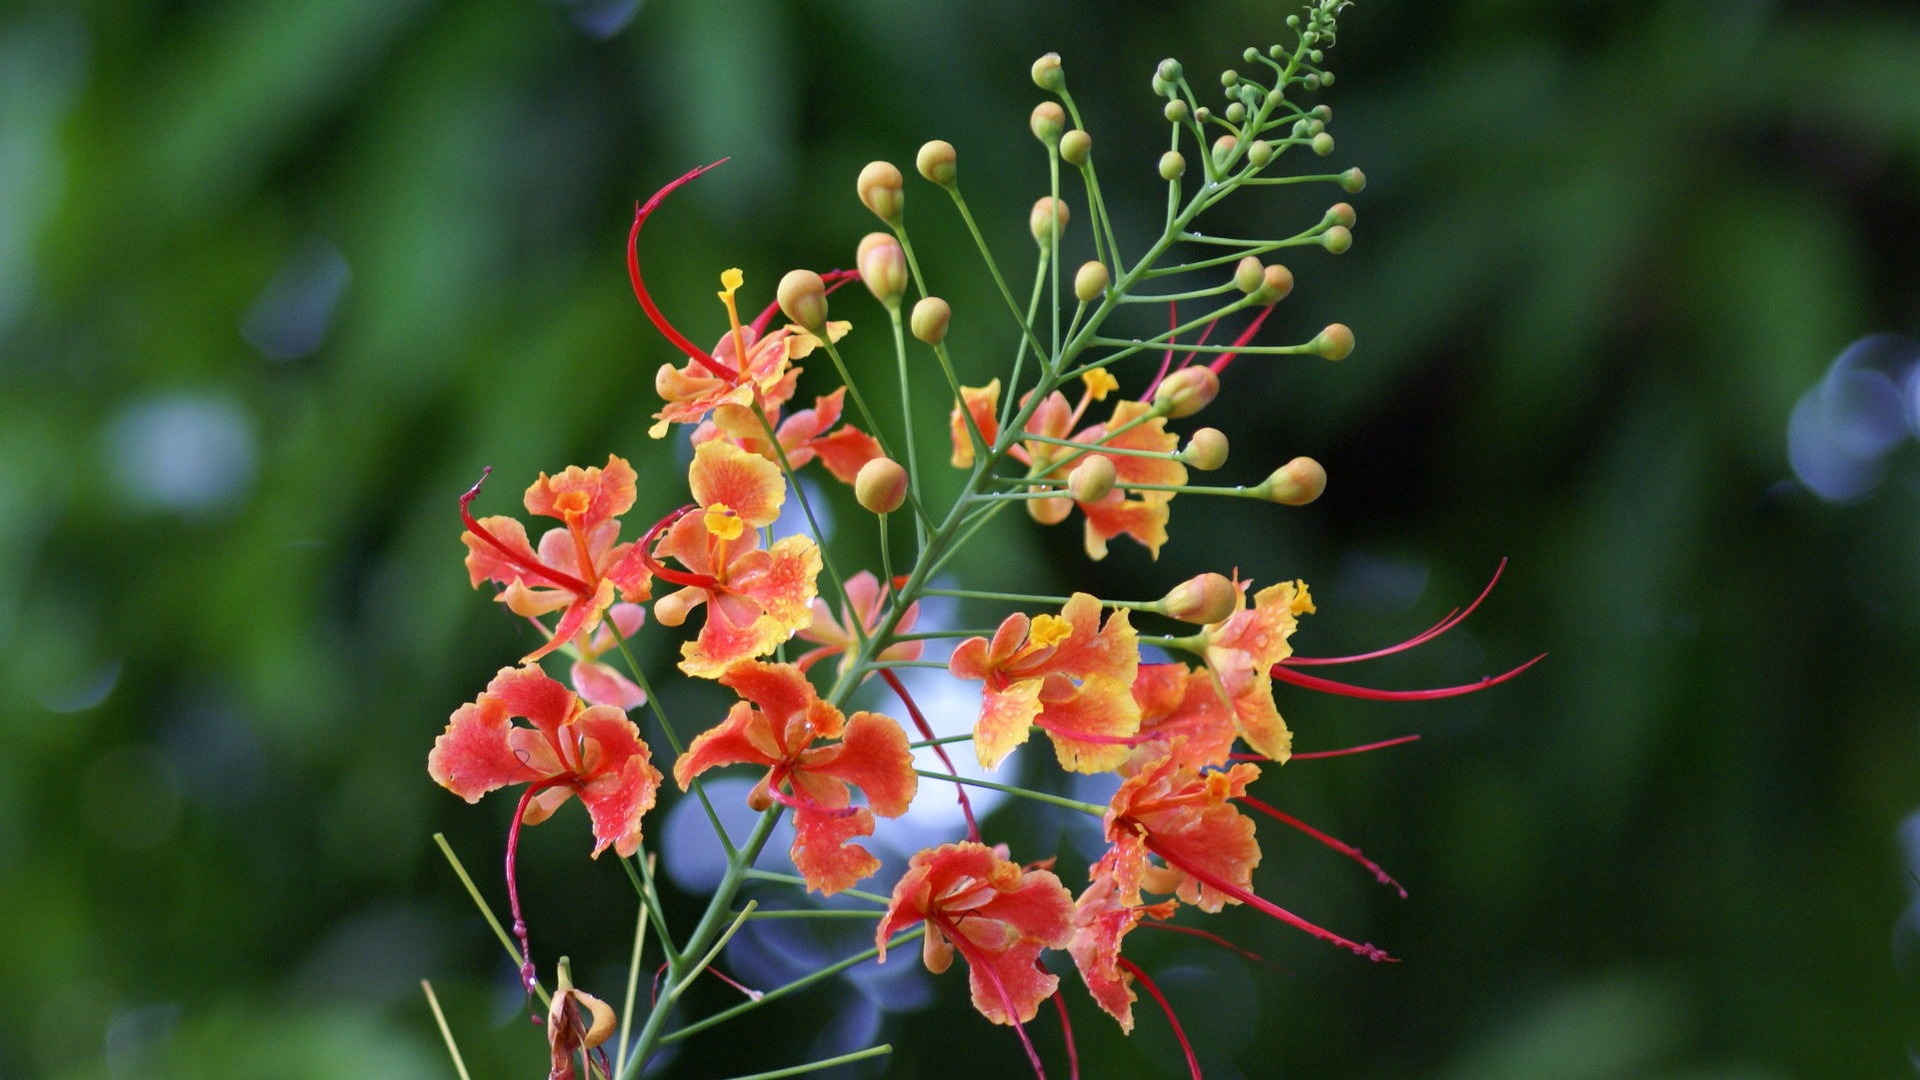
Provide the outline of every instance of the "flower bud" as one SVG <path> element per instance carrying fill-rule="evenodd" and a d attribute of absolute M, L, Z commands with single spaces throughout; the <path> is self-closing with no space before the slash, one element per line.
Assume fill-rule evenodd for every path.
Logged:
<path fill-rule="evenodd" d="M 1061 57 L 1057 52 L 1048 52 L 1033 62 L 1031 76 L 1035 85 L 1044 90 L 1057 93 L 1064 85 Z"/>
<path fill-rule="evenodd" d="M 1046 101 L 1035 107 L 1030 117 L 1030 129 L 1037 139 L 1048 146 L 1053 146 L 1057 144 L 1065 127 L 1066 115 L 1061 105 L 1052 101 Z"/>
<path fill-rule="evenodd" d="M 1294 459 L 1271 474 L 1257 489 L 1262 496 L 1276 503 L 1295 506 L 1303 506 L 1316 500 L 1325 490 L 1327 478 L 1324 468 L 1312 458 L 1303 456 Z"/>
<path fill-rule="evenodd" d="M 940 344 L 946 336 L 951 313 L 949 304 L 940 298 L 930 296 L 923 298 L 916 303 L 910 315 L 910 329 L 915 338 L 930 345 Z"/>
<path fill-rule="evenodd" d="M 1163 115 L 1166 120 L 1173 123 L 1181 123 L 1188 119 L 1189 113 L 1189 107 L 1185 100 L 1177 98 L 1169 101 L 1163 110 Z"/>
<path fill-rule="evenodd" d="M 1322 84 L 1322 76 L 1318 73 L 1309 73 L 1301 79 L 1301 83 L 1304 89 L 1311 91 L 1319 89 Z"/>
<path fill-rule="evenodd" d="M 1165 614 L 1181 621 L 1198 624 L 1221 623 L 1233 614 L 1236 602 L 1236 591 L 1232 582 L 1220 573 L 1207 572 L 1183 581 L 1168 592 L 1161 601 Z"/>
<path fill-rule="evenodd" d="M 1068 492 L 1076 502 L 1085 503 L 1098 502 L 1113 490 L 1117 477 L 1117 471 L 1111 459 L 1103 455 L 1091 454 L 1084 459 L 1070 471 L 1068 478 Z"/>
<path fill-rule="evenodd" d="M 1226 69 L 1221 74 L 1220 79 L 1221 85 L 1225 88 L 1230 88 L 1236 85 L 1239 81 L 1240 77 L 1236 70 L 1230 69 Z"/>
<path fill-rule="evenodd" d="M 1351 228 L 1357 224 L 1357 215 L 1353 207 L 1349 203 L 1341 202 L 1333 205 L 1327 212 L 1327 217 L 1339 225 Z"/>
<path fill-rule="evenodd" d="M 1310 143 L 1311 148 L 1317 156 L 1326 157 L 1333 152 L 1335 145 L 1333 137 L 1329 134 L 1323 131 L 1312 136 Z"/>
<path fill-rule="evenodd" d="M 1294 279 L 1289 269 L 1283 265 L 1271 264 L 1263 268 L 1261 285 L 1254 298 L 1262 304 L 1275 304 L 1289 295 L 1294 285 Z"/>
<path fill-rule="evenodd" d="M 951 187 L 955 181 L 956 169 L 956 151 L 952 144 L 943 140 L 933 140 L 924 144 L 917 153 L 916 166 L 920 174 L 929 181 L 944 187 Z"/>
<path fill-rule="evenodd" d="M 1339 185 L 1347 194 L 1357 194 L 1365 188 L 1366 180 L 1363 171 L 1357 167 L 1352 167 L 1340 174 L 1338 180 Z"/>
<path fill-rule="evenodd" d="M 1056 240 L 1064 238 L 1071 213 L 1066 203 L 1051 196 L 1043 196 L 1035 202 L 1030 213 L 1029 223 L 1030 231 L 1037 243 L 1043 248 L 1051 248 Z"/>
<path fill-rule="evenodd" d="M 827 321 L 827 305 L 824 283 L 820 275 L 810 270 L 797 269 L 787 273 L 780 282 L 776 294 L 778 305 L 787 318 L 810 331 L 823 332 Z"/>
<path fill-rule="evenodd" d="M 1247 47 L 1243 52 L 1243 61 L 1249 64 L 1257 63 L 1260 53 L 1258 49 L 1253 47 Z"/>
<path fill-rule="evenodd" d="M 1028 515 L 1037 523 L 1050 526 L 1058 524 L 1066 519 L 1071 513 L 1074 507 L 1073 501 L 1067 497 L 1055 496 L 1051 497 L 1024 500 Z"/>
<path fill-rule="evenodd" d="M 903 178 L 897 167 L 885 161 L 873 161 L 863 168 L 857 180 L 857 192 L 862 203 L 881 220 L 891 225 L 899 223 L 904 203 Z"/>
<path fill-rule="evenodd" d="M 1322 72 L 1318 77 L 1321 86 L 1330 87 L 1335 84 L 1335 74 L 1332 72 Z"/>
<path fill-rule="evenodd" d="M 1211 120 L 1212 114 L 1211 110 L 1203 106 L 1194 109 L 1194 119 L 1203 124 Z"/>
<path fill-rule="evenodd" d="M 1173 418 L 1184 418 L 1200 411 L 1216 397 L 1219 391 L 1219 378 L 1209 367 L 1203 365 L 1183 368 L 1167 376 L 1160 384 L 1154 393 L 1154 404 Z"/>
<path fill-rule="evenodd" d="M 1238 124 L 1244 121 L 1246 116 L 1246 107 L 1243 102 L 1235 101 L 1228 106 L 1225 112 L 1225 118 L 1231 123 Z"/>
<path fill-rule="evenodd" d="M 1329 252 L 1335 254 L 1342 254 L 1350 248 L 1352 243 L 1352 233 L 1347 227 L 1340 225 L 1334 225 L 1323 232 L 1319 238 L 1321 245 Z"/>
<path fill-rule="evenodd" d="M 887 514 L 899 509 L 906 499 L 909 485 L 909 474 L 900 464 L 889 458 L 882 456 L 870 460 L 860 468 L 855 478 L 854 491 L 856 500 L 862 507 L 875 514 Z"/>
<path fill-rule="evenodd" d="M 1324 104 L 1319 104 L 1309 111 L 1309 116 L 1324 123 L 1330 122 L 1332 117 L 1332 111 L 1330 105 Z"/>
<path fill-rule="evenodd" d="M 908 283 L 908 272 L 902 247 L 893 235 L 876 231 L 864 237 L 857 248 L 856 263 L 861 279 L 877 299 L 890 309 L 897 309 Z"/>
<path fill-rule="evenodd" d="M 1180 453 L 1180 458 L 1183 463 L 1199 471 L 1214 471 L 1225 464 L 1229 450 L 1227 437 L 1216 428 L 1204 427 L 1192 433 L 1185 448 Z"/>
<path fill-rule="evenodd" d="M 1311 351 L 1326 359 L 1340 361 L 1352 353 L 1355 343 L 1354 336 L 1351 330 L 1343 324 L 1336 323 L 1328 325 L 1310 344 Z"/>
<path fill-rule="evenodd" d="M 1236 265 L 1234 280 L 1236 287 L 1244 293 L 1250 294 L 1259 289 L 1263 281 L 1264 269 L 1257 256 L 1248 255 L 1242 258 Z"/>
<path fill-rule="evenodd" d="M 1160 157 L 1158 170 L 1163 180 L 1172 181 L 1183 175 L 1186 169 L 1186 162 L 1184 157 L 1178 150 L 1168 150 Z"/>
<path fill-rule="evenodd" d="M 1061 135 L 1059 147 L 1062 158 L 1076 167 L 1085 165 L 1090 156 L 1092 145 L 1091 135 L 1083 130 L 1076 129 Z"/>
<path fill-rule="evenodd" d="M 1237 139 L 1231 135 L 1223 134 L 1214 141 L 1211 148 L 1211 158 L 1217 168 L 1224 165 L 1233 153 L 1237 146 Z"/>
<path fill-rule="evenodd" d="M 1308 55 L 1308 59 L 1314 64 L 1320 64 L 1324 62 L 1324 53 L 1322 49 L 1311 49 Z"/>
<path fill-rule="evenodd" d="M 1304 130 L 1308 136 L 1316 136 L 1324 132 L 1325 128 L 1324 122 L 1317 119 L 1309 119 L 1304 122 L 1305 125 Z"/>
<path fill-rule="evenodd" d="M 1110 272 L 1102 262 L 1096 260 L 1084 263 L 1076 273 L 1073 284 L 1074 295 L 1081 303 L 1093 303 L 1102 297 L 1110 282 Z"/>
<path fill-rule="evenodd" d="M 677 627 L 683 624 L 690 613 L 695 599 L 700 597 L 685 597 L 683 591 L 676 591 L 660 597 L 654 604 L 654 618 L 660 624 L 667 627 Z"/>
<path fill-rule="evenodd" d="M 1162 61 L 1158 66 L 1156 72 L 1157 76 L 1168 83 L 1178 82 L 1183 77 L 1183 69 L 1181 65 L 1176 59 L 1169 58 Z"/>
<path fill-rule="evenodd" d="M 1256 140 L 1249 146 L 1248 157 L 1251 164 L 1257 168 L 1263 168 L 1271 162 L 1274 154 L 1272 144 L 1264 140 Z"/>

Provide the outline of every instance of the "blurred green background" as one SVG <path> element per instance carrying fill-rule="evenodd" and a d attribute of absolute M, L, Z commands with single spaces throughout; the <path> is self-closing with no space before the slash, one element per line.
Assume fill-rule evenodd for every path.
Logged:
<path fill-rule="evenodd" d="M 434 979 L 477 1077 L 538 1075 L 545 1045 L 518 1013 L 509 967 L 428 838 L 445 829 L 493 897 L 509 800 L 470 809 L 428 781 L 423 758 L 448 714 L 527 640 L 463 575 L 453 500 L 489 463 L 500 473 L 481 508 L 506 513 L 532 473 L 627 453 L 642 462 L 641 521 L 684 499 L 670 444 L 646 440 L 653 369 L 674 357 L 634 307 L 620 259 L 633 203 L 694 164 L 734 157 L 659 214 L 646 240 L 655 293 L 695 339 L 717 336 L 716 274 L 741 265 L 753 308 L 790 267 L 845 265 L 872 221 L 851 194 L 858 166 L 942 136 L 960 147 L 962 180 L 1016 280 L 1029 273 L 1024 216 L 1046 173 L 1026 127 L 1033 56 L 1061 51 L 1128 247 L 1150 240 L 1164 195 L 1150 171 L 1164 138 L 1147 75 L 1169 53 L 1203 86 L 1249 44 L 1277 41 L 1285 5 L 1028 2 L 400 0 L 23 4 L 0 13 L 0 992 L 0 1077 L 451 1077 L 417 984 Z M 1135 596 L 1207 567 L 1310 580 L 1320 603 L 1295 645 L 1323 656 L 1401 640 L 1474 594 L 1503 555 L 1513 562 L 1485 609 L 1442 641 L 1349 675 L 1377 686 L 1443 686 L 1551 654 L 1518 682 L 1469 698 L 1418 706 L 1284 696 L 1302 750 L 1421 732 L 1426 740 L 1371 756 L 1294 764 L 1261 786 L 1268 799 L 1365 848 L 1413 891 L 1404 903 L 1310 841 L 1267 828 L 1262 892 L 1405 960 L 1374 967 L 1243 911 L 1207 923 L 1286 969 L 1278 972 L 1171 934 L 1128 945 L 1182 1008 L 1211 1077 L 1849 1077 L 1910 1075 L 1915 1028 L 1920 785 L 1920 472 L 1896 391 L 1910 357 L 1832 368 L 1856 338 L 1920 326 L 1920 13 L 1847 3 L 1369 2 L 1349 11 L 1331 61 L 1336 166 L 1368 171 L 1351 253 L 1293 252 L 1298 287 L 1261 339 L 1288 343 L 1344 320 L 1361 343 L 1349 361 L 1243 359 L 1209 420 L 1233 436 L 1237 480 L 1304 452 L 1329 466 L 1329 495 L 1304 511 L 1179 501 L 1161 562 L 1124 543 L 1088 575 L 1074 527 L 1044 532 L 1010 516 L 968 570 L 978 588 L 1057 573 Z M 569 955 L 613 998 L 634 910 L 617 866 L 582 863 L 578 823 L 562 815 L 524 854 L 537 952 Z M 958 974 L 939 980 L 933 1008 L 864 1013 L 896 1076 L 1019 1075 L 1018 1045 L 968 1012 Z M 938 192 L 910 176 L 908 215 L 973 376 L 997 370 L 1014 339 Z M 805 1060 L 859 995 L 842 983 L 688 1044 L 671 1074 L 714 1077 Z M 1148 1005 L 1130 1042 L 1068 980 L 1087 1076 L 1183 1076 L 1172 1038 Z M 1338 192 L 1264 188 L 1211 223 L 1225 235 L 1303 228 Z M 850 294 L 840 314 L 881 327 L 878 308 Z M 1789 418 L 1802 399 L 1805 431 L 1789 465 Z M 851 351 L 881 365 L 880 334 Z"/>

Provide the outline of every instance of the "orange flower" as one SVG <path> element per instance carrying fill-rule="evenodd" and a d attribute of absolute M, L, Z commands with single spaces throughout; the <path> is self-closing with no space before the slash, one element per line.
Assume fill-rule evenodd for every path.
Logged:
<path fill-rule="evenodd" d="M 838 654 L 842 656 L 842 670 L 850 665 L 860 640 L 854 629 L 857 624 L 870 637 L 884 617 L 886 596 L 872 572 L 862 570 L 848 578 L 845 583 L 848 604 L 837 619 L 822 598 L 813 599 L 813 623 L 797 632 L 800 638 L 821 645 L 800 656 L 796 664 L 803 672 L 824 658 Z M 876 658 L 891 661 L 912 661 L 922 656 L 924 642 L 906 641 L 891 645 Z M 895 627 L 895 634 L 910 632 L 917 622 L 918 602 L 908 606 Z"/>
<path fill-rule="evenodd" d="M 1236 582 L 1236 611 L 1225 620 L 1203 627 L 1204 656 L 1230 708 L 1240 734 L 1254 751 L 1279 764 L 1290 757 L 1292 736 L 1274 703 L 1271 672 L 1274 666 L 1292 654 L 1289 638 L 1297 629 L 1297 616 L 1316 610 L 1304 581 L 1278 583 L 1256 593 L 1253 609 L 1245 608 L 1245 584 Z"/>
<path fill-rule="evenodd" d="M 1196 769 L 1226 763 L 1238 733 L 1232 714 L 1210 670 L 1177 663 L 1140 665 L 1131 692 L 1140 709 L 1139 743 L 1133 750 L 1129 763 L 1135 770 L 1171 753 L 1180 764 Z"/>
<path fill-rule="evenodd" d="M 977 636 L 961 642 L 952 655 L 948 668 L 957 678 L 985 680 L 981 713 L 975 725 L 974 745 L 981 764 L 991 769 L 1028 738 L 1030 726 L 1037 724 L 1050 735 L 1062 768 L 1087 773 L 1111 770 L 1126 760 L 1139 722 L 1139 709 L 1129 689 L 1138 669 L 1138 642 L 1124 610 L 1117 610 L 1101 626 L 1099 600 L 1087 593 L 1074 593 L 1059 616 L 1014 614 L 1003 621 L 991 641 Z"/>
<path fill-rule="evenodd" d="M 1062 480 L 1092 457 L 1105 457 L 1114 468 L 1114 487 L 1091 501 L 1072 500 L 1064 491 L 1056 498 L 1035 501 L 1034 517 L 1050 524 L 1063 520 L 1074 505 L 1086 516 L 1084 545 L 1090 559 L 1104 559 L 1110 539 L 1123 534 L 1134 537 L 1156 557 L 1166 538 L 1173 491 L 1126 491 L 1127 484 L 1180 485 L 1187 481 L 1186 467 L 1176 460 L 1132 454 L 1085 452 L 1032 438 L 1010 450 L 1008 455 L 1026 465 L 1036 479 Z M 1165 429 L 1165 417 L 1153 414 L 1149 404 L 1128 400 L 1116 401 L 1110 420 L 1073 432 L 1091 401 L 1103 400 L 1117 384 L 1103 368 L 1086 375 L 1087 389 L 1076 407 L 1058 390 L 1041 402 L 1025 425 L 1026 433 L 1052 439 L 1066 439 L 1096 447 L 1169 453 L 1178 449 L 1179 439 Z M 966 411 L 989 444 L 999 436 L 997 412 L 1001 388 L 997 379 L 980 388 L 962 387 L 961 396 Z M 957 467 L 972 466 L 973 446 L 960 405 L 950 411 L 951 461 Z"/>
<path fill-rule="evenodd" d="M 650 583 L 643 562 L 629 557 L 633 544 L 616 544 L 620 528 L 617 517 L 632 508 L 637 474 L 625 460 L 611 454 L 605 467 L 570 467 L 550 478 L 543 472 L 527 490 L 523 501 L 529 513 L 559 519 L 565 526 L 545 532 L 536 552 L 524 527 L 517 519 L 498 515 L 475 521 L 468 507 L 482 488 L 479 482 L 460 499 L 460 512 L 467 531 L 461 538 L 469 550 L 465 562 L 474 588 L 489 580 L 505 586 L 497 598 L 515 613 L 530 618 L 563 611 L 547 643 L 521 659 L 527 664 L 596 627 L 617 593 L 634 602 L 650 598 Z"/>
<path fill-rule="evenodd" d="M 705 604 L 709 614 L 695 641 L 683 643 L 681 669 L 695 677 L 718 678 L 732 663 L 769 653 L 810 623 L 821 557 L 813 540 L 798 536 L 782 539 L 763 552 L 757 530 L 775 521 L 785 497 L 785 482 L 777 466 L 728 442 L 717 440 L 700 444 L 689 475 L 697 504 L 661 521 L 639 548 L 654 576 L 684 587 L 656 603 L 655 618 L 667 626 L 679 626 L 694 607 Z M 671 570 L 657 563 L 660 556 L 676 558 L 687 570 Z M 665 534 L 649 552 L 653 537 L 664 529 Z"/>
<path fill-rule="evenodd" d="M 950 844 L 917 853 L 892 893 L 892 902 L 875 933 L 882 963 L 889 938 L 923 920 L 928 925 L 921 955 L 928 969 L 937 974 L 947 970 L 956 951 L 968 962 L 973 1005 L 992 1023 L 1023 1024 L 1035 1016 L 1039 1003 L 1053 993 L 1059 980 L 1037 965 L 1042 949 L 1065 947 L 1072 933 L 1073 897 L 1049 869 L 1024 869 L 1005 858 L 1004 851 L 971 841 Z"/>
<path fill-rule="evenodd" d="M 777 407 L 768 408 L 768 423 L 774 427 L 780 450 L 777 454 L 759 418 L 747 407 L 729 404 L 716 407 L 711 418 L 698 427 L 691 438 L 694 445 L 721 438 L 777 464 L 783 454 L 789 467 L 797 471 L 817 457 L 836 479 L 851 485 L 862 466 L 883 453 L 877 439 L 847 423 L 828 433 L 841 420 L 846 390 L 845 386 L 816 399 L 813 409 L 801 410 L 782 420 Z"/>
<path fill-rule="evenodd" d="M 733 665 L 718 680 L 746 699 L 735 704 L 723 722 L 697 737 L 673 767 L 675 779 L 683 789 L 706 770 L 733 764 L 763 765 L 769 770 L 748 796 L 749 805 L 762 811 L 776 801 L 793 808 L 796 837 L 790 854 L 810 888 L 831 896 L 879 870 L 879 860 L 849 840 L 874 833 L 874 814 L 895 818 L 906 812 L 918 786 L 905 734 L 896 721 L 878 713 L 858 712 L 849 719 L 819 696 L 803 674 L 793 665 L 747 661 Z M 869 806 L 856 808 L 849 805 L 852 786 L 864 791 Z M 821 740 L 837 740 L 836 744 L 815 746 Z"/>
<path fill-rule="evenodd" d="M 642 837 L 642 818 L 654 804 L 661 775 L 652 765 L 649 749 L 622 709 L 603 705 L 587 706 L 568 688 L 531 666 L 501 669 L 478 699 L 455 710 L 429 756 L 430 777 L 471 804 L 490 791 L 511 784 L 531 784 L 520 820 L 529 825 L 540 823 L 571 797 L 578 795 L 590 815 L 595 840 L 594 857 L 610 846 L 622 857 L 634 854 Z M 512 726 L 514 716 L 528 719 L 533 727 Z"/>

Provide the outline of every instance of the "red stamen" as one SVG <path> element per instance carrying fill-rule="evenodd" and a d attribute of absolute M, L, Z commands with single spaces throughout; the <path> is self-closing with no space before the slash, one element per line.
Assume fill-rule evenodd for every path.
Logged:
<path fill-rule="evenodd" d="M 925 740 L 933 740 L 935 736 L 930 725 L 893 670 L 882 668 L 879 673 L 903 703 L 917 729 Z M 967 793 L 965 785 L 955 782 L 957 800 L 968 826 L 969 839 L 975 842 L 984 842 Z M 959 775 L 944 745 L 936 743 L 933 747 L 937 755 L 950 774 Z"/>
<path fill-rule="evenodd" d="M 635 547 L 650 573 L 666 581 L 683 586 L 713 591 L 720 588 L 719 580 L 709 575 L 702 575 L 668 569 L 655 558 L 652 550 L 656 537 L 686 514 L 700 508 L 694 504 L 688 504 L 673 511 L 655 523 Z"/>
<path fill-rule="evenodd" d="M 1373 743 L 1339 749 L 1310 752 L 1296 752 L 1290 755 L 1290 761 L 1311 760 L 1358 754 L 1420 740 L 1421 735 L 1413 734 Z M 1231 754 L 1230 759 L 1236 761 L 1265 761 L 1270 760 L 1263 755 L 1253 754 Z"/>
<path fill-rule="evenodd" d="M 1146 841 L 1149 850 L 1158 855 L 1170 866 L 1211 887 L 1222 893 L 1324 941 L 1343 947 L 1368 960 L 1398 962 L 1376 946 L 1354 942 L 1308 921 L 1248 890 L 1232 884 L 1210 873 L 1188 865 L 1167 853 L 1150 835 Z"/>
<path fill-rule="evenodd" d="M 1064 997 L 1057 989 L 1051 997 L 1060 1018 L 1070 1071 L 1070 1080 L 1078 1080 L 1079 1074 L 1077 1051 L 1070 1020 Z"/>
<path fill-rule="evenodd" d="M 667 972 L 670 964 L 664 961 L 657 969 L 651 981 L 649 1003 L 650 1007 L 657 1007 L 661 979 Z"/>
<path fill-rule="evenodd" d="M 539 1024 L 543 1021 L 536 1009 L 532 1011 L 531 1002 L 537 988 L 536 969 L 531 957 L 528 930 L 523 915 L 518 894 L 516 873 L 517 845 L 525 812 L 536 794 L 560 781 L 548 780 L 529 784 L 518 803 L 510 829 L 505 854 L 505 874 L 512 918 L 512 930 L 519 943 L 522 959 L 520 975 L 534 1023 Z"/>
<path fill-rule="evenodd" d="M 1149 402 L 1157 388 L 1168 373 L 1172 365 L 1175 348 L 1175 343 L 1170 332 L 1168 347 L 1164 354 L 1162 363 L 1139 400 Z M 1177 329 L 1179 324 L 1177 302 L 1169 302 L 1170 331 Z"/>
<path fill-rule="evenodd" d="M 1183 1051 L 1193 1080 L 1204 1080 L 1193 1049 L 1170 1004 L 1154 982 L 1135 964 L 1123 957 L 1116 957 L 1117 964 L 1132 975 L 1140 984 L 1144 986 L 1165 1014 Z"/>
<path fill-rule="evenodd" d="M 459 512 L 466 529 L 486 542 L 512 564 L 558 587 L 582 596 L 590 596 L 594 591 L 579 579 L 535 561 L 530 561 L 507 546 L 479 524 L 470 512 L 470 505 L 477 497 L 492 468 L 488 466 L 483 468 L 482 477 L 459 500 Z"/>
<path fill-rule="evenodd" d="M 1263 307 L 1251 322 L 1236 337 L 1231 344 L 1235 348 L 1244 346 L 1253 338 L 1274 308 L 1274 304 Z M 1228 365 L 1240 355 L 1236 352 L 1228 352 L 1221 355 L 1209 365 L 1216 374 L 1222 373 Z"/>
<path fill-rule="evenodd" d="M 1287 974 L 1294 974 L 1291 970 L 1276 964 L 1257 953 L 1236 944 L 1216 934 L 1197 928 L 1174 923 L 1150 920 L 1139 923 L 1138 928 L 1180 933 L 1201 938 L 1246 958 Z"/>
<path fill-rule="evenodd" d="M 1244 795 L 1239 801 L 1245 805 L 1294 828 L 1312 837 L 1331 849 L 1342 854 L 1360 864 L 1372 873 L 1378 882 L 1395 889 L 1402 899 L 1408 898 L 1407 890 L 1388 874 L 1376 863 L 1366 857 L 1360 849 L 1344 842 L 1258 799 Z"/>
<path fill-rule="evenodd" d="M 1418 646 L 1446 632 L 1466 619 L 1485 600 L 1499 580 L 1508 561 L 1503 557 L 1490 580 L 1473 602 L 1464 609 L 1457 609 L 1429 629 L 1399 644 L 1366 653 L 1342 657 L 1316 658 L 1289 656 L 1283 663 L 1300 666 L 1350 663 L 1387 656 Z"/>
<path fill-rule="evenodd" d="M 1283 662 L 1272 666 L 1271 674 L 1277 680 L 1308 689 L 1343 696 L 1372 700 L 1397 701 L 1430 700 L 1465 695 L 1489 688 L 1514 678 L 1544 658 L 1546 654 L 1542 654 L 1498 676 L 1488 676 L 1477 682 L 1458 686 L 1406 691 L 1383 690 L 1344 683 L 1288 669 Z"/>
<path fill-rule="evenodd" d="M 1196 346 L 1202 346 L 1206 344 L 1212 333 L 1218 327 L 1218 319 L 1209 322 L 1203 329 L 1200 336 L 1195 343 Z M 1184 368 L 1192 365 L 1200 354 L 1197 349 L 1187 352 L 1182 359 L 1180 366 Z"/>
<path fill-rule="evenodd" d="M 709 966 L 706 971 L 729 986 L 740 992 L 752 1001 L 758 1001 L 765 996 L 763 992 L 748 987 L 729 977 L 715 967 Z"/>
<path fill-rule="evenodd" d="M 647 218 L 669 193 L 729 159 L 723 158 L 718 161 L 695 169 L 668 184 L 637 208 L 628 243 L 628 266 L 633 290 L 645 314 L 660 333 L 689 356 L 729 383 L 738 382 L 738 376 L 692 342 L 668 322 L 651 297 L 644 284 L 637 255 L 637 244 L 640 232 Z"/>
<path fill-rule="evenodd" d="M 1018 1010 L 1009 992 L 993 966 L 974 954 L 972 941 L 961 935 L 953 921 L 940 912 L 930 912 L 928 918 L 946 937 L 967 961 L 970 969 L 983 972 L 996 991 L 1009 1022 L 1014 1028 L 1025 1050 L 1038 1080 L 1045 1080 L 1044 1069 L 1036 1049 L 1017 1014 Z"/>

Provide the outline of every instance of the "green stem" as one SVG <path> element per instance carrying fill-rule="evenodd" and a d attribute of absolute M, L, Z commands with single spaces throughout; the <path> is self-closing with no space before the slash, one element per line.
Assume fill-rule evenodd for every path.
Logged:
<path fill-rule="evenodd" d="M 659 1040 L 661 1044 L 674 1042 L 726 1021 L 762 1004 L 775 1000 L 829 978 L 878 955 L 878 948 L 874 947 L 848 957 L 775 989 L 764 992 L 759 999 L 738 1004 L 670 1032 Z M 922 925 L 896 936 L 888 942 L 888 949 L 896 949 L 923 936 L 926 928 Z"/>
<path fill-rule="evenodd" d="M 758 869 L 748 869 L 744 876 L 748 880 L 808 887 L 809 883 L 802 876 Z M 885 906 L 891 906 L 891 897 L 851 888 L 840 891 L 835 896 L 866 900 Z"/>
<path fill-rule="evenodd" d="M 1001 783 L 916 769 L 916 773 L 923 778 L 978 787 L 997 791 L 1011 795 L 1079 811 L 1096 816 L 1104 816 L 1108 807 Z"/>
<path fill-rule="evenodd" d="M 774 910 L 757 910 L 743 916 L 748 921 L 756 921 L 774 919 L 851 919 L 871 920 L 879 918 L 886 913 L 879 911 L 847 909 L 778 909 Z"/>
<path fill-rule="evenodd" d="M 889 312 L 896 355 L 902 406 L 902 421 L 904 425 L 910 493 L 916 505 L 922 505 L 921 473 L 917 465 L 917 454 L 909 373 L 902 319 L 899 308 L 895 305 L 889 308 Z M 916 513 L 913 517 L 918 548 L 925 546 L 926 522 L 924 513 Z M 882 524 L 883 540 L 885 530 Z"/>
<path fill-rule="evenodd" d="M 1008 308 L 1018 323 L 1027 341 L 1037 353 L 1044 352 L 1044 347 L 1031 327 L 1031 314 L 1023 318 L 1016 302 L 961 194 L 957 182 L 946 187 L 950 194 Z"/>
<path fill-rule="evenodd" d="M 442 833 L 435 833 L 432 837 L 507 952 L 516 968 L 523 964 L 524 960 L 514 941 L 493 913 L 470 876 Z M 543 1006 L 551 1006 L 551 995 L 535 978 L 534 989 Z"/>
<path fill-rule="evenodd" d="M 880 1044 L 869 1048 L 805 1064 L 736 1077 L 731 1080 L 774 1080 L 801 1075 L 892 1053 L 891 1044 Z"/>

